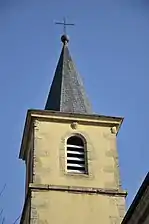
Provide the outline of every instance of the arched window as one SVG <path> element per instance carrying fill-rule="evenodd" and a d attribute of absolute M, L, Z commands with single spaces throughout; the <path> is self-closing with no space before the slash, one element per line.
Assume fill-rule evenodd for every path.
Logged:
<path fill-rule="evenodd" d="M 68 172 L 81 173 L 85 173 L 87 172 L 86 161 L 86 157 L 85 146 L 84 142 L 81 137 L 75 136 L 71 136 L 67 141 L 67 170 Z"/>

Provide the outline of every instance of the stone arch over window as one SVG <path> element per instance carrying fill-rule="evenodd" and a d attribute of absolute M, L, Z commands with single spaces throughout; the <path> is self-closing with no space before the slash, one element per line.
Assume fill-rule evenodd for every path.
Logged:
<path fill-rule="evenodd" d="M 87 147 L 86 140 L 80 135 L 76 134 L 69 137 L 66 142 L 66 164 L 67 172 L 72 173 L 88 174 L 87 173 L 87 154 L 86 145 Z"/>

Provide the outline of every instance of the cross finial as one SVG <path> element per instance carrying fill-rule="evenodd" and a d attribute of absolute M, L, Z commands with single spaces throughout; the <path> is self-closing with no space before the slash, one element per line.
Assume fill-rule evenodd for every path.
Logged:
<path fill-rule="evenodd" d="M 63 25 L 63 30 L 65 36 L 66 34 L 66 27 L 69 26 L 74 26 L 76 24 L 71 23 L 67 23 L 66 20 L 65 16 L 63 19 L 63 22 L 57 22 L 54 24 Z"/>

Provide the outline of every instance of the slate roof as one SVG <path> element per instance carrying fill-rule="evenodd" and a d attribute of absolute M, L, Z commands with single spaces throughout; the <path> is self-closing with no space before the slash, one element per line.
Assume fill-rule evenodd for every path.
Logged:
<path fill-rule="evenodd" d="M 48 97 L 45 108 L 45 110 L 51 110 L 69 113 L 76 113 L 91 114 L 92 110 L 90 104 L 86 95 L 84 87 L 81 78 L 76 70 L 68 48 L 68 40 L 67 36 L 63 35 L 61 39 L 63 43 L 63 45 L 61 53 L 55 73 L 53 80 Z"/>
<path fill-rule="evenodd" d="M 143 196 L 146 192 L 146 191 L 149 186 L 149 172 L 148 172 L 144 180 L 135 197 L 126 214 L 121 224 L 125 224 L 129 223 L 129 220 L 131 223 L 131 218 L 134 213 L 135 213 L 136 209 L 141 201 L 143 197 Z M 137 223 L 142 224 L 140 223 L 144 223 L 144 221 L 148 215 L 149 213 L 148 208 L 149 210 L 149 207 L 147 207 L 147 208 Z M 138 215 L 136 212 L 136 216 Z M 147 200 L 149 200 L 148 198 Z M 144 206 L 143 204 L 142 206 Z"/>

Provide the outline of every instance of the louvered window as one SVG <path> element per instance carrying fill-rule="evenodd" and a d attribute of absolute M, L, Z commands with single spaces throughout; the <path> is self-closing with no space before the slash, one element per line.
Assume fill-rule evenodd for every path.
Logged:
<path fill-rule="evenodd" d="M 80 137 L 76 136 L 71 136 L 67 141 L 67 172 L 80 173 L 86 173 L 86 164 L 85 147 L 84 142 Z"/>

